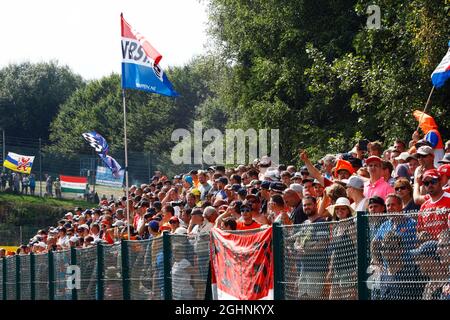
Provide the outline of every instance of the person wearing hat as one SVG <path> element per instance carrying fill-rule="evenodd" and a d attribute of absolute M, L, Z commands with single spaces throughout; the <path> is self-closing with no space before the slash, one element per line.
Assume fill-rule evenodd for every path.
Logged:
<path fill-rule="evenodd" d="M 350 279 L 356 279 L 357 262 L 356 233 L 356 224 L 354 219 L 348 219 L 355 215 L 355 212 L 350 205 L 350 201 L 344 197 L 339 197 L 335 204 L 327 208 L 332 215 L 333 221 L 340 221 L 333 226 L 331 240 L 329 245 L 330 251 L 330 263 L 329 272 L 331 279 L 330 294 L 329 296 L 330 300 L 343 299 L 356 299 L 357 295 L 356 287 L 348 283 Z"/>
<path fill-rule="evenodd" d="M 438 161 L 438 164 L 450 164 L 450 153 L 446 153 L 441 160 Z"/>
<path fill-rule="evenodd" d="M 282 194 L 285 189 L 287 189 L 287 187 L 284 183 L 280 182 L 271 182 L 269 187 L 270 195 L 277 194 Z"/>
<path fill-rule="evenodd" d="M 236 230 L 246 230 L 257 229 L 261 227 L 261 225 L 254 220 L 252 216 L 252 213 L 253 209 L 251 203 L 250 205 L 247 201 L 245 202 L 244 202 L 240 209 L 241 209 L 241 220 L 237 221 L 236 228 Z"/>
<path fill-rule="evenodd" d="M 260 188 L 261 208 L 260 210 L 262 214 L 266 214 L 267 212 L 268 207 L 268 203 L 270 199 L 270 191 L 271 182 L 266 180 L 265 180 L 261 182 Z"/>
<path fill-rule="evenodd" d="M 382 159 L 376 156 L 370 156 L 365 162 L 367 166 L 370 177 L 369 181 L 366 182 L 364 188 L 364 195 L 366 198 L 370 198 L 376 195 L 384 199 L 385 199 L 387 195 L 394 192 L 394 190 L 390 184 L 386 182 L 384 178 L 383 179 Z"/>
<path fill-rule="evenodd" d="M 419 238 L 431 236 L 431 238 L 436 240 L 440 232 L 448 228 L 448 212 L 436 210 L 440 208 L 449 209 L 450 207 L 450 194 L 447 193 L 442 189 L 443 185 L 443 180 L 440 173 L 436 169 L 426 170 L 423 175 L 421 181 L 429 197 L 421 206 L 418 218 L 417 230 L 419 233 Z"/>
<path fill-rule="evenodd" d="M 294 184 L 295 183 L 301 184 L 303 179 L 301 173 L 299 172 L 295 172 L 292 176 L 291 180 Z"/>
<path fill-rule="evenodd" d="M 350 205 L 355 212 L 362 211 L 366 211 L 370 200 L 364 197 L 364 181 L 361 177 L 357 176 L 351 176 L 350 179 L 343 181 L 346 183 L 346 187 L 347 197 L 354 202 Z"/>
<path fill-rule="evenodd" d="M 450 187 L 449 183 L 450 175 L 450 164 L 444 164 L 440 166 L 439 166 L 437 170 L 440 173 L 443 185 L 443 191 L 446 192 L 450 192 Z"/>
<path fill-rule="evenodd" d="M 417 149 L 417 151 L 415 155 L 418 160 L 419 164 L 414 173 L 414 183 L 416 189 L 416 185 L 419 186 L 420 182 L 421 174 L 422 176 L 426 170 L 435 169 L 434 160 L 434 154 L 433 149 L 429 146 L 422 146 Z M 426 190 L 423 187 L 419 190 L 421 195 L 426 194 Z M 420 200 L 416 200 L 416 203 L 421 204 Z"/>

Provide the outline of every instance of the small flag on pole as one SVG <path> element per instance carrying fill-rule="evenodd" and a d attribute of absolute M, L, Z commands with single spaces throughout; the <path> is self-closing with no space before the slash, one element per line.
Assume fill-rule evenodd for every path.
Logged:
<path fill-rule="evenodd" d="M 135 89 L 174 97 L 178 95 L 159 64 L 162 57 L 159 53 L 141 34 L 134 30 L 130 27 L 121 14 L 121 36 L 122 58 L 122 88 Z"/>
<path fill-rule="evenodd" d="M 433 85 L 437 88 L 438 88 L 442 87 L 447 79 L 450 78 L 450 40 L 449 42 L 449 48 L 446 55 L 444 57 L 440 63 L 434 71 L 431 77 Z"/>

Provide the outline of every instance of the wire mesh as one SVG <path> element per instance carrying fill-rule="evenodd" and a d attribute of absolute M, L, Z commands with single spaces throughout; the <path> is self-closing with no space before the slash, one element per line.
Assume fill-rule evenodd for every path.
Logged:
<path fill-rule="evenodd" d="M 121 244 L 114 244 L 112 245 L 105 245 L 104 248 L 104 300 L 123 300 L 123 290 L 121 256 Z"/>
<path fill-rule="evenodd" d="M 77 300 L 95 300 L 97 295 L 97 248 L 93 246 L 94 247 L 82 248 L 76 248 L 76 259 L 77 265 L 80 269 L 80 289 L 77 290 Z"/>
<path fill-rule="evenodd" d="M 205 298 L 206 287 L 209 267 L 210 255 L 210 234 L 200 234 L 193 238 L 183 235 L 171 235 L 171 270 L 172 292 L 172 296 L 174 300 L 201 300 Z"/>
<path fill-rule="evenodd" d="M 300 300 L 357 299 L 357 250 L 356 223 L 355 219 L 351 218 L 335 222 L 308 223 L 299 225 L 283 226 L 283 236 L 284 244 L 282 257 L 284 269 L 285 280 L 282 284 L 285 294 L 285 298 L 291 300 Z"/>
<path fill-rule="evenodd" d="M 21 300 L 31 300 L 31 272 L 30 255 L 21 255 L 20 258 L 20 296 Z"/>
<path fill-rule="evenodd" d="M 48 258 L 48 254 L 36 254 L 35 257 L 35 300 L 49 300 L 49 281 Z"/>
<path fill-rule="evenodd" d="M 154 273 L 152 261 L 154 247 L 155 247 L 158 240 L 152 240 L 138 241 L 127 241 L 129 274 L 130 292 L 130 300 L 151 300 L 155 299 L 154 294 L 154 289 L 153 285 L 154 281 Z"/>
<path fill-rule="evenodd" d="M 6 258 L 6 267 L 7 271 L 6 284 L 6 300 L 16 300 L 16 269 L 16 263 L 15 256 L 11 256 Z"/>
<path fill-rule="evenodd" d="M 371 299 L 376 300 L 432 300 L 441 299 L 449 283 L 449 260 L 450 250 L 448 250 L 449 243 L 448 228 L 443 229 L 437 217 L 440 212 L 431 212 L 407 213 L 392 213 L 383 215 L 369 216 L 370 239 L 369 244 L 369 269 L 370 275 L 367 281 Z"/>
<path fill-rule="evenodd" d="M 54 272 L 55 300 L 72 300 L 72 290 L 68 288 L 66 275 L 68 266 L 71 264 L 71 259 L 70 250 L 66 250 L 64 251 L 56 251 L 53 253 L 54 265 Z"/>

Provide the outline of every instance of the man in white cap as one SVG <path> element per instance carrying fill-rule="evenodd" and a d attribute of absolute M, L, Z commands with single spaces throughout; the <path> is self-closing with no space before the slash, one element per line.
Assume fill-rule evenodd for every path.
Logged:
<path fill-rule="evenodd" d="M 350 205 L 356 212 L 361 211 L 366 211 L 368 206 L 368 199 L 364 195 L 364 181 L 358 176 L 352 176 L 346 181 L 346 188 L 347 196 L 354 202 Z"/>

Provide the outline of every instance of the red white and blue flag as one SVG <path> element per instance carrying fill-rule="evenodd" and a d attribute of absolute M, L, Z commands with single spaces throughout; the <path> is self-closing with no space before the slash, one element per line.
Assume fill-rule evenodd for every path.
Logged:
<path fill-rule="evenodd" d="M 122 88 L 135 89 L 174 97 L 178 95 L 159 64 L 162 57 L 160 53 L 139 33 L 130 26 L 121 15 L 121 35 L 122 57 Z"/>
<path fill-rule="evenodd" d="M 431 76 L 433 85 L 437 88 L 438 88 L 442 87 L 447 79 L 450 78 L 450 40 L 449 43 L 449 49 L 444 57 L 440 63 L 434 71 Z"/>

